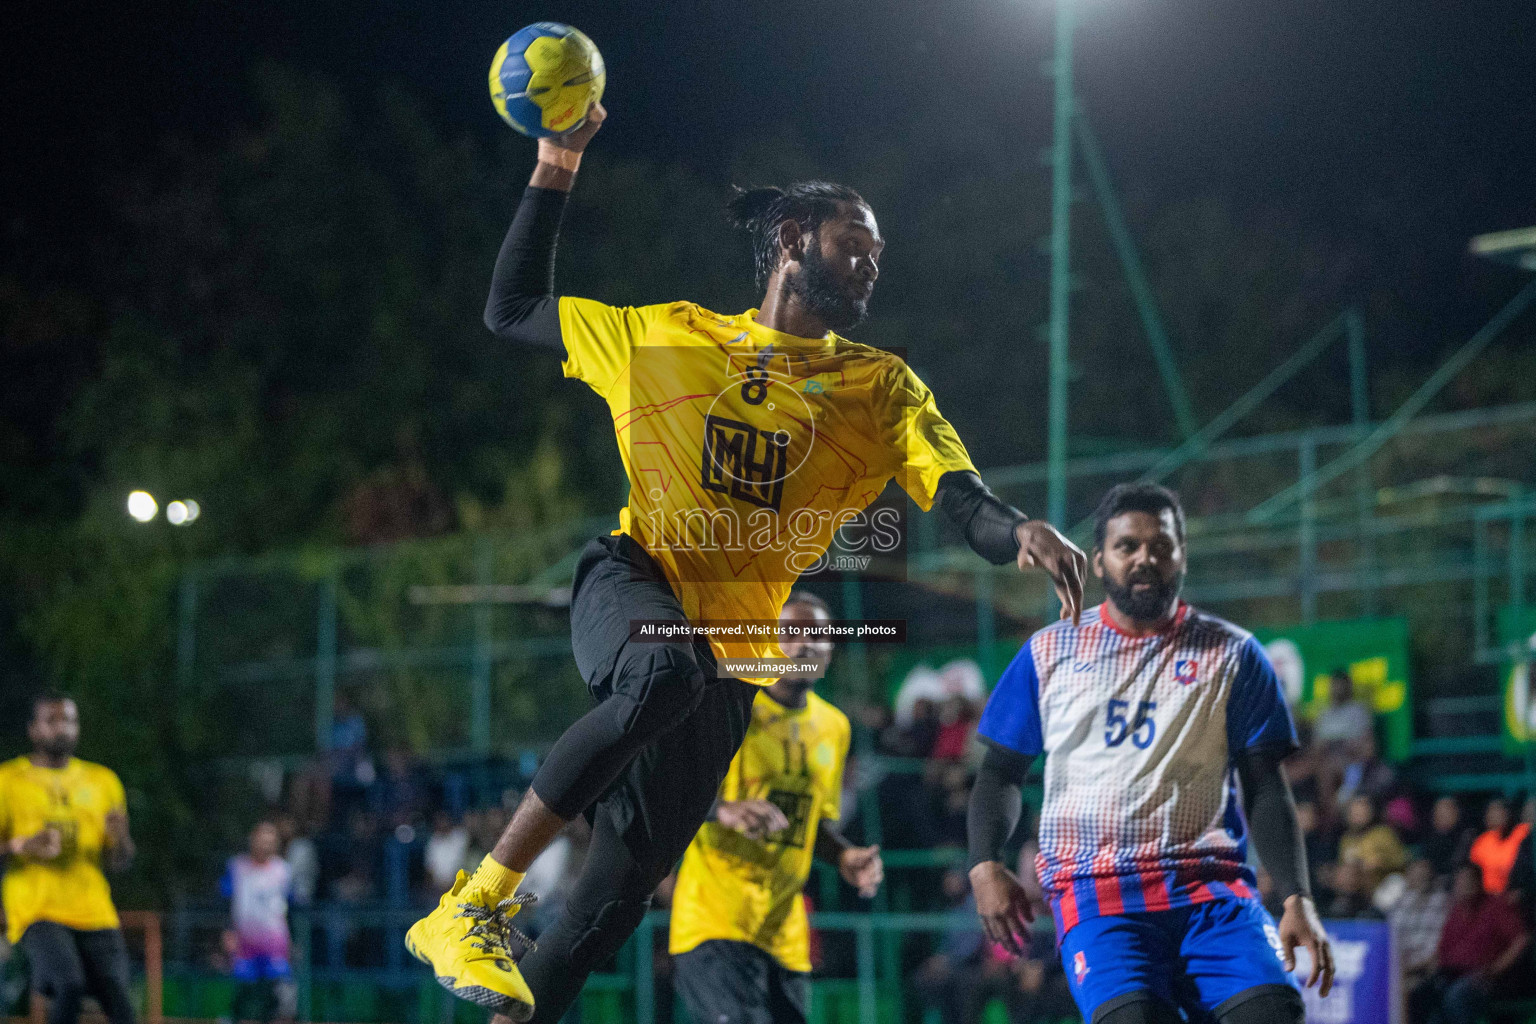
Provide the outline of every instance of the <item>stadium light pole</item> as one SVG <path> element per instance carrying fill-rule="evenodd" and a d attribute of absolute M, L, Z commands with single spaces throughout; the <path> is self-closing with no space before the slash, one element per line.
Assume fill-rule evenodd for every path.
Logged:
<path fill-rule="evenodd" d="M 1067 503 L 1067 390 L 1069 374 L 1070 230 L 1072 193 L 1073 47 L 1073 0 L 1055 0 L 1055 47 L 1050 73 L 1054 80 L 1052 175 L 1053 179 L 1050 288 L 1047 504 L 1049 520 L 1060 528 L 1065 526 Z"/>

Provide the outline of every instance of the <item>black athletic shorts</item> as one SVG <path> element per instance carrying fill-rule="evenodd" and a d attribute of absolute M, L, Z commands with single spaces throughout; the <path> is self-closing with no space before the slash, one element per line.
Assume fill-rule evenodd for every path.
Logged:
<path fill-rule="evenodd" d="M 665 620 L 687 623 L 686 617 L 662 568 L 638 542 L 624 533 L 599 537 L 588 543 L 579 556 L 573 579 L 571 616 L 572 646 L 578 669 L 593 696 L 600 700 L 611 695 L 614 679 L 625 677 L 620 661 L 665 653 L 681 665 L 692 665 L 712 681 L 716 676 L 716 663 L 708 641 L 684 639 L 630 643 L 631 620 Z"/>
<path fill-rule="evenodd" d="M 768 953 L 749 943 L 724 940 L 711 940 L 674 957 L 674 986 L 696 1024 L 806 1024 L 810 1001 L 810 974 L 786 969 Z"/>
<path fill-rule="evenodd" d="M 76 930 L 54 922 L 38 921 L 28 926 L 20 941 L 30 964 L 32 989 L 50 1000 L 49 1021 L 74 1021 L 79 1013 L 79 998 L 83 995 L 93 995 L 110 1019 L 119 1024 L 127 1024 L 134 1018 L 128 994 L 130 964 L 124 937 L 119 929 Z"/>
<path fill-rule="evenodd" d="M 631 641 L 631 620 L 688 621 L 662 569 L 635 539 L 621 533 L 594 539 L 581 553 L 573 580 L 572 642 L 576 663 L 594 698 L 603 702 L 620 690 L 641 701 L 646 687 L 673 684 L 663 677 L 691 671 L 702 673 L 704 692 L 692 711 L 680 717 L 670 730 L 643 748 L 587 813 L 589 821 L 600 804 L 628 845 L 669 864 L 679 858 L 707 815 L 734 756 L 745 737 L 758 687 L 736 678 L 718 677 L 714 655 L 706 640 Z"/>

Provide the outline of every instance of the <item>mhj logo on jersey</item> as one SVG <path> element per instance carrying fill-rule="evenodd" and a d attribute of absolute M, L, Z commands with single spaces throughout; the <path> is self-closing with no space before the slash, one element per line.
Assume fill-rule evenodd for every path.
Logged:
<path fill-rule="evenodd" d="M 1089 968 L 1086 963 L 1085 953 L 1082 951 L 1077 951 L 1074 956 L 1073 967 L 1075 978 L 1078 984 L 1081 985 L 1087 973 L 1089 973 Z"/>
<path fill-rule="evenodd" d="M 705 435 L 702 450 L 701 483 L 705 487 L 774 511 L 779 511 L 786 472 L 786 458 L 789 439 L 788 431 L 782 429 L 769 433 L 744 422 L 708 414 L 705 419 Z"/>
<path fill-rule="evenodd" d="M 1175 661 L 1173 677 L 1177 683 L 1187 686 L 1193 684 L 1196 680 L 1198 668 L 1198 661 L 1193 659 L 1180 659 Z"/>

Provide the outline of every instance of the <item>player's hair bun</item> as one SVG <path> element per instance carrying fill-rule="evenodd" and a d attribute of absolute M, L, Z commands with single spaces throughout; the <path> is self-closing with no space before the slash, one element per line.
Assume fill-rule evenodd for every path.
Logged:
<path fill-rule="evenodd" d="M 767 186 L 748 189 L 734 186 L 726 207 L 727 217 L 732 226 L 750 232 L 756 278 L 761 287 L 777 266 L 779 258 L 778 240 L 779 228 L 787 220 L 795 220 L 805 232 L 814 232 L 824 219 L 835 216 L 841 204 L 868 205 L 856 191 L 846 186 L 822 181 L 792 183 L 788 187 Z"/>
<path fill-rule="evenodd" d="M 785 189 L 774 186 L 767 186 L 748 189 L 732 185 L 732 194 L 726 205 L 728 219 L 732 226 L 744 230 L 753 230 L 759 226 L 772 205 L 786 197 Z"/>

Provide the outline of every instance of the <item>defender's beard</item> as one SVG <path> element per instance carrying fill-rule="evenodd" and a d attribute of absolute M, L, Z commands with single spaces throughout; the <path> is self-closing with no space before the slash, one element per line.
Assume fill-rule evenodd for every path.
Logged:
<path fill-rule="evenodd" d="M 1106 593 L 1117 608 L 1129 618 L 1143 622 L 1152 622 L 1165 615 L 1175 602 L 1181 592 L 1185 574 L 1182 570 L 1173 579 L 1165 581 L 1153 574 L 1147 573 L 1127 577 L 1123 582 L 1114 580 L 1107 573 L 1103 581 Z M 1134 589 L 1137 583 L 1150 584 L 1145 590 Z"/>

